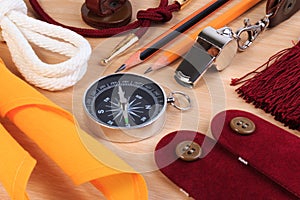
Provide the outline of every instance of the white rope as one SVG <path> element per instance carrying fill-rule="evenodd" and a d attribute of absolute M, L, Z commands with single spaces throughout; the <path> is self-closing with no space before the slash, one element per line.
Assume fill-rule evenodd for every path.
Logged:
<path fill-rule="evenodd" d="M 87 40 L 80 35 L 70 30 L 35 19 L 27 16 L 27 7 L 23 0 L 0 0 L 0 26 L 2 30 L 2 36 L 8 47 L 11 54 L 12 58 L 20 72 L 28 82 L 40 88 L 50 90 L 50 91 L 61 90 L 74 85 L 79 81 L 86 72 L 88 60 L 91 54 L 91 48 Z M 48 64 L 41 61 L 30 44 L 33 44 L 44 49 L 67 56 L 69 58 L 61 63 L 53 64 Z"/>

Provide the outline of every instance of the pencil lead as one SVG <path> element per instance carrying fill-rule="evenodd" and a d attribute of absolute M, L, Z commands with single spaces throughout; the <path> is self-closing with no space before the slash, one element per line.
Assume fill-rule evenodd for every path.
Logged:
<path fill-rule="evenodd" d="M 125 69 L 126 68 L 126 64 L 122 64 L 115 72 L 116 73 L 121 71 Z"/>
<path fill-rule="evenodd" d="M 143 73 L 146 74 L 150 72 L 154 70 L 150 67 Z"/>

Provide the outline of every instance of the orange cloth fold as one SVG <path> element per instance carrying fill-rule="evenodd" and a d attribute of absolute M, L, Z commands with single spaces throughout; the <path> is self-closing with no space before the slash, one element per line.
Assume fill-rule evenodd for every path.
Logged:
<path fill-rule="evenodd" d="M 6 189 L 12 200 L 28 200 L 28 198 L 25 191 L 28 180 L 33 169 L 36 163 L 35 159 L 30 156 L 28 152 L 23 149 L 9 134 L 4 127 L 0 123 L 0 181 L 3 185 L 5 189 Z"/>
<path fill-rule="evenodd" d="M 38 144 L 40 148 L 60 166 L 64 171 L 76 184 L 80 184 L 89 181 L 103 193 L 107 199 L 116 200 L 120 199 L 125 200 L 141 200 L 148 199 L 147 189 L 145 181 L 142 176 L 134 171 L 131 167 L 109 150 L 91 137 L 77 126 L 72 114 L 56 105 L 33 88 L 28 85 L 9 71 L 1 60 L 0 65 L 0 72 L 1 76 L 0 83 L 0 115 L 9 119 L 21 130 L 29 137 Z M 87 141 L 91 145 L 97 149 L 97 156 L 91 154 L 85 146 Z"/>

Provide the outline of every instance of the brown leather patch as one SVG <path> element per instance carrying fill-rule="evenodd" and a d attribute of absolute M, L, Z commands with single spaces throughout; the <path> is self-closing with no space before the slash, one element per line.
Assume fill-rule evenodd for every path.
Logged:
<path fill-rule="evenodd" d="M 268 27 L 273 27 L 288 19 L 300 9 L 300 1 L 298 0 L 268 0 L 266 6 L 266 13 L 267 15 L 271 14 L 270 18 L 270 22 Z"/>

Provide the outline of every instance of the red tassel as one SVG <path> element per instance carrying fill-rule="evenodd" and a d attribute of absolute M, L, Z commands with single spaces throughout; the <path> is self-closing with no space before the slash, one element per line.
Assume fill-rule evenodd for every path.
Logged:
<path fill-rule="evenodd" d="M 276 120 L 280 121 L 290 128 L 295 129 L 300 131 L 300 58 L 300 40 L 297 44 L 290 48 L 281 51 L 274 55 L 264 64 L 253 71 L 238 79 L 232 79 L 231 85 L 236 85 L 244 83 L 242 86 L 236 89 L 239 96 L 246 100 L 247 103 L 253 103 L 255 107 L 263 109 L 264 111 L 273 115 Z M 252 78 L 248 78 L 251 74 L 255 74 Z"/>

